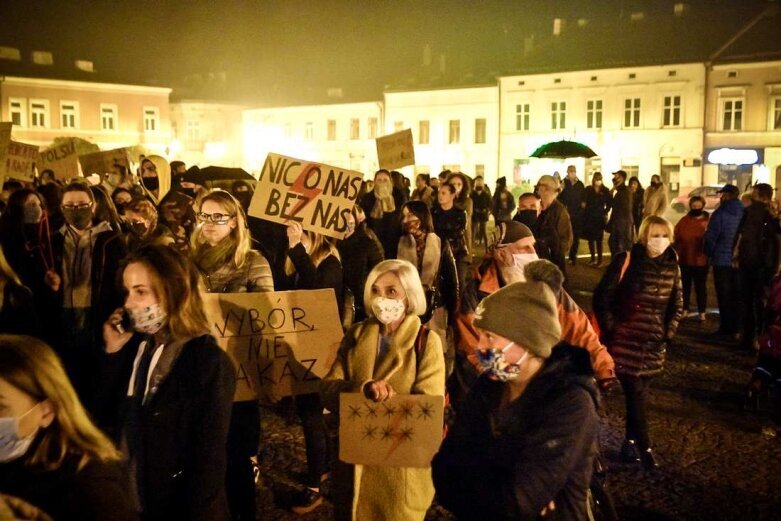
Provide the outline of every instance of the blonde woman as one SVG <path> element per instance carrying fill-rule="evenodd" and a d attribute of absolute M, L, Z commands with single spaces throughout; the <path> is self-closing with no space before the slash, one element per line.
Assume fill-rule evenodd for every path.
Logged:
<path fill-rule="evenodd" d="M 426 300 L 417 270 L 411 263 L 401 260 L 387 260 L 378 264 L 367 277 L 363 298 L 369 319 L 355 325 L 345 336 L 336 361 L 320 386 L 324 406 L 337 415 L 339 407 L 339 395 L 343 392 L 361 392 L 376 402 L 382 402 L 397 394 L 445 395 L 445 366 L 440 337 L 435 334 L 427 334 L 424 347 L 418 352 L 415 345 L 421 326 L 419 316 L 426 311 Z M 423 520 L 434 495 L 430 468 L 406 468 L 356 465 L 350 472 L 338 473 L 334 490 L 346 492 L 342 495 L 336 493 L 335 504 L 338 519 L 349 518 L 357 520 L 380 519 L 387 521 Z"/>
<path fill-rule="evenodd" d="M 672 246 L 673 230 L 672 224 L 663 218 L 653 215 L 645 218 L 640 227 L 638 241 L 629 252 L 617 254 L 596 288 L 593 299 L 593 307 L 599 322 L 603 344 L 607 346 L 615 362 L 615 372 L 624 389 L 627 410 L 626 423 L 626 437 L 621 452 L 622 459 L 631 462 L 642 462 L 645 468 L 652 469 L 658 466 L 651 444 L 646 417 L 646 398 L 651 379 L 663 370 L 667 348 L 677 329 L 682 313 L 682 298 L 681 277 L 677 254 Z"/>
<path fill-rule="evenodd" d="M 92 424 L 68 379 L 61 363 L 52 349 L 38 339 L 26 336 L 0 335 L 0 492 L 18 498 L 38 508 L 56 520 L 65 519 L 97 520 L 101 519 L 128 520 L 138 519 L 129 491 L 127 480 L 119 466 L 120 454 L 105 435 Z"/>

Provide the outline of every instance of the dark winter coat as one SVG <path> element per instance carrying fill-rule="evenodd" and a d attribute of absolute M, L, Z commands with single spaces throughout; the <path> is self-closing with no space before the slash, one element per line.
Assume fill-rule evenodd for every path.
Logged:
<path fill-rule="evenodd" d="M 117 462 L 105 463 L 98 461 L 91 461 L 79 471 L 78 466 L 79 457 L 74 454 L 67 455 L 65 460 L 57 470 L 48 471 L 28 463 L 29 457 L 37 447 L 40 438 L 36 438 L 25 456 L 6 463 L 0 463 L 0 493 L 17 497 L 44 511 L 56 521 L 64 520 L 95 521 L 133 521 L 139 518 L 129 492 L 128 479 Z"/>
<path fill-rule="evenodd" d="M 515 520 L 536 519 L 552 499 L 556 503 L 555 519 L 574 520 L 586 519 L 586 502 L 596 448 L 598 395 L 586 352 L 563 343 L 554 348 L 552 354 L 529 384 L 523 394 L 503 410 L 499 410 L 504 384 L 480 376 L 468 396 L 465 404 L 432 464 L 433 475 L 439 503 L 456 515 L 458 520 Z"/>
<path fill-rule="evenodd" d="M 434 208 L 432 215 L 435 233 L 444 241 L 448 242 L 455 258 L 458 260 L 468 256 L 469 253 L 466 236 L 467 220 L 467 215 L 465 211 L 454 206 L 449 210 L 444 210 L 440 207 Z"/>
<path fill-rule="evenodd" d="M 288 277 L 286 288 L 291 289 L 317 289 L 334 288 L 339 313 L 343 313 L 344 293 L 344 279 L 342 266 L 340 260 L 335 255 L 330 255 L 321 261 L 316 268 L 302 243 L 298 243 L 294 248 L 289 249 L 287 254 L 295 267 L 296 271 L 293 275 Z"/>
<path fill-rule="evenodd" d="M 633 234 L 633 204 L 634 199 L 632 193 L 626 185 L 622 183 L 615 191 L 613 195 L 611 216 L 608 225 L 608 230 L 611 234 L 617 233 L 623 237 L 627 237 L 631 238 Z"/>
<path fill-rule="evenodd" d="M 636 227 L 639 227 L 639 225 L 642 221 L 644 212 L 644 205 L 645 189 L 638 187 L 636 191 L 633 193 L 632 212 L 633 221 Z"/>
<path fill-rule="evenodd" d="M 534 225 L 533 232 L 536 242 L 535 247 L 540 258 L 549 260 L 564 270 L 565 257 L 571 248 L 573 240 L 573 232 L 568 212 L 565 206 L 555 198 L 550 206 L 541 212 Z"/>
<path fill-rule="evenodd" d="M 598 284 L 593 297 L 593 306 L 602 334 L 601 341 L 607 346 L 616 364 L 615 370 L 618 375 L 637 376 L 653 375 L 662 371 L 668 342 L 675 335 L 682 312 L 682 298 L 681 279 L 677 255 L 671 245 L 658 258 L 651 258 L 647 255 L 645 245 L 635 244 L 631 251 L 630 262 L 622 279 L 620 275 L 628 253 L 621 253 L 616 256 Z"/>
<path fill-rule="evenodd" d="M 608 189 L 602 186 L 598 193 L 592 185 L 585 189 L 585 198 L 586 206 L 584 211 L 582 237 L 587 240 L 592 241 L 602 241 L 607 221 L 607 216 L 612 204 L 612 197 Z"/>
<path fill-rule="evenodd" d="M 736 198 L 723 203 L 715 210 L 709 220 L 705 235 L 705 252 L 710 258 L 711 265 L 719 267 L 729 267 L 732 262 L 733 249 L 738 228 L 742 220 L 745 209 L 741 201 Z"/>
<path fill-rule="evenodd" d="M 144 507 L 144 520 L 180 519 L 185 520 L 229 520 L 229 514 L 225 491 L 226 447 L 231 408 L 235 389 L 234 365 L 211 335 L 203 335 L 182 343 L 172 343 L 166 346 L 155 370 L 161 369 L 161 378 L 150 389 L 143 405 L 139 402 L 142 389 L 136 389 L 136 397 L 123 397 L 122 404 L 113 404 L 114 408 L 121 408 L 122 412 L 116 419 L 121 422 L 124 443 L 136 468 L 131 477 L 138 488 L 138 493 Z M 139 351 L 139 339 L 147 337 L 137 334 L 118 353 L 104 355 L 99 371 L 99 391 L 94 409 L 105 420 L 119 389 L 127 390 L 133 369 L 133 362 Z M 164 361 L 170 348 L 170 365 Z M 107 430 L 117 432 L 117 428 L 109 425 Z"/>
<path fill-rule="evenodd" d="M 11 281 L 7 281 L 3 293 L 3 299 L 0 305 L 0 333 L 11 334 L 18 334 L 34 336 L 38 336 L 41 334 L 39 318 L 34 303 L 33 296 L 29 289 L 23 286 L 20 286 Z"/>
<path fill-rule="evenodd" d="M 578 233 L 582 230 L 584 211 L 584 204 L 586 201 L 586 189 L 582 181 L 578 179 L 573 182 L 566 176 L 562 182 L 562 190 L 557 199 L 567 208 L 571 221 L 573 232 Z"/>
<path fill-rule="evenodd" d="M 365 317 L 363 302 L 364 285 L 369 272 L 380 262 L 384 260 L 383 249 L 376 236 L 364 223 L 360 223 L 351 236 L 339 242 L 338 248 L 342 262 L 345 287 L 353 293 L 355 309 L 355 321 L 362 321 Z"/>
<path fill-rule="evenodd" d="M 472 222 L 487 222 L 489 217 L 489 213 L 491 202 L 491 193 L 485 188 L 479 192 L 474 190 L 469 194 L 473 202 Z"/>
<path fill-rule="evenodd" d="M 768 284 L 777 271 L 779 262 L 779 252 L 778 235 L 780 231 L 778 219 L 770 214 L 767 203 L 759 201 L 754 201 L 746 210 L 737 232 L 736 245 L 736 255 L 740 269 L 759 269 L 764 271 Z"/>
<path fill-rule="evenodd" d="M 402 234 L 401 219 L 401 209 L 404 203 L 407 199 L 406 194 L 399 189 L 394 187 L 392 192 L 395 208 L 394 212 L 385 212 L 381 218 L 377 219 L 371 217 L 371 213 L 376 201 L 376 197 L 373 191 L 367 193 L 360 199 L 359 203 L 364 212 L 367 217 L 366 221 L 369 227 L 377 236 L 383 246 L 384 256 L 387 259 L 395 258 L 398 241 Z"/>

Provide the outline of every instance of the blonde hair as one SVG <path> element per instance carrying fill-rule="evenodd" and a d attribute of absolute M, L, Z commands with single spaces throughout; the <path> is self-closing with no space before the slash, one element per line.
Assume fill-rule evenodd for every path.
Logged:
<path fill-rule="evenodd" d="M 340 255 L 336 247 L 331 239 L 315 232 L 303 231 L 309 238 L 311 242 L 309 250 L 309 257 L 316 268 L 321 262 L 332 254 L 337 260 L 341 261 Z M 289 276 L 295 274 L 295 267 L 288 256 L 285 263 L 285 273 Z"/>
<path fill-rule="evenodd" d="M 38 403 L 48 401 L 54 412 L 55 420 L 47 427 L 42 429 L 41 441 L 30 458 L 30 463 L 41 466 L 46 470 L 56 470 L 61 466 L 68 454 L 75 454 L 79 456 L 78 469 L 82 468 L 90 461 L 116 461 L 122 457 L 107 436 L 92 423 L 70 382 L 58 357 L 50 347 L 40 340 L 29 336 L 2 334 L 0 338 L 0 377 L 11 385 L 29 396 Z"/>
<path fill-rule="evenodd" d="M 205 202 L 212 201 L 216 203 L 230 215 L 236 219 L 237 225 L 231 232 L 230 236 L 236 247 L 234 258 L 234 264 L 236 268 L 241 268 L 244 266 L 248 253 L 251 249 L 251 239 L 247 224 L 246 216 L 241 205 L 229 192 L 219 189 L 215 189 L 203 197 L 198 204 L 199 212 Z M 205 241 L 202 237 L 202 224 L 199 223 L 191 238 L 191 243 L 193 251 Z"/>
<path fill-rule="evenodd" d="M 383 261 L 376 265 L 368 275 L 365 283 L 363 299 L 364 303 L 364 308 L 368 316 L 373 316 L 371 303 L 372 297 L 372 287 L 378 278 L 386 273 L 393 273 L 399 278 L 401 286 L 405 290 L 407 302 L 406 314 L 420 316 L 426 312 L 427 306 L 424 290 L 417 269 L 408 261 L 397 259 L 392 259 Z"/>
<path fill-rule="evenodd" d="M 672 224 L 667 220 L 661 217 L 653 215 L 650 215 L 643 220 L 639 229 L 637 242 L 643 245 L 647 245 L 651 225 L 660 225 L 666 228 L 670 241 L 673 242 L 674 238 L 674 230 Z"/>

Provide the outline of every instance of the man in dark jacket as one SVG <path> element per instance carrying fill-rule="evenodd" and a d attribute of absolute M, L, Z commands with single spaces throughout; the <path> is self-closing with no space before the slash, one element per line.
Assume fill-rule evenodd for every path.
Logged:
<path fill-rule="evenodd" d="M 705 251 L 713 268 L 714 282 L 718 301 L 720 326 L 717 334 L 733 337 L 738 333 L 739 323 L 739 317 L 738 270 L 732 266 L 732 255 L 736 234 L 744 213 L 744 206 L 738 198 L 740 192 L 736 186 L 727 184 L 720 191 L 720 205 L 713 213 L 708 223 L 704 239 L 704 245 Z"/>
<path fill-rule="evenodd" d="M 773 194 L 773 189 L 769 184 L 761 183 L 755 186 L 752 193 L 752 203 L 746 210 L 738 228 L 733 259 L 737 260 L 743 307 L 743 327 L 741 344 L 748 350 L 757 350 L 756 334 L 762 330 L 762 320 L 765 312 L 766 298 L 771 280 L 778 271 L 779 257 L 778 235 L 780 231 L 778 219 L 771 211 L 770 204 Z"/>
<path fill-rule="evenodd" d="M 569 260 L 571 264 L 576 264 L 580 237 L 582 230 L 585 205 L 585 187 L 582 181 L 577 178 L 575 165 L 569 165 L 567 168 L 567 175 L 563 181 L 563 188 L 561 193 L 559 199 L 566 207 L 569 214 L 573 236 L 572 246 L 569 250 Z"/>
<path fill-rule="evenodd" d="M 536 240 L 536 247 L 539 257 L 551 261 L 566 275 L 565 257 L 570 250 L 573 240 L 573 233 L 569 214 L 566 208 L 557 198 L 560 188 L 559 182 L 553 177 L 549 175 L 542 175 L 537 183 L 536 190 L 540 198 L 542 210 L 536 221 L 532 230 Z"/>
<path fill-rule="evenodd" d="M 486 248 L 488 240 L 486 229 L 491 202 L 491 196 L 490 192 L 484 183 L 482 176 L 477 176 L 474 181 L 474 188 L 469 195 L 473 202 L 472 225 L 472 241 L 476 244 L 481 244 Z"/>
<path fill-rule="evenodd" d="M 633 232 L 633 194 L 626 185 L 627 173 L 621 169 L 613 173 L 613 202 L 611 216 L 606 229 L 610 232 L 609 245 L 612 257 L 622 252 L 629 251 L 632 246 Z"/>

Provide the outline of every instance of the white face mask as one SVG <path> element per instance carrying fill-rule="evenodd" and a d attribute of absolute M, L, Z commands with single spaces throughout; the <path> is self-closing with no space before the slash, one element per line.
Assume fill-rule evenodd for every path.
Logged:
<path fill-rule="evenodd" d="M 535 253 L 522 253 L 518 254 L 512 254 L 515 266 L 522 269 L 528 264 L 539 259 L 538 255 Z"/>
<path fill-rule="evenodd" d="M 167 314 L 159 303 L 143 308 L 139 308 L 127 309 L 128 313 L 130 317 L 133 329 L 138 332 L 149 334 L 156 334 L 163 326 L 167 320 Z"/>
<path fill-rule="evenodd" d="M 403 300 L 393 299 L 382 297 L 377 297 L 373 299 L 371 306 L 374 316 L 382 323 L 387 325 L 399 320 L 405 315 L 406 307 Z"/>
<path fill-rule="evenodd" d="M 670 246 L 670 242 L 669 238 L 663 237 L 648 238 L 647 249 L 648 255 L 653 258 L 659 256 Z"/>
<path fill-rule="evenodd" d="M 22 456 L 26 453 L 34 438 L 37 430 L 27 437 L 23 438 L 19 437 L 19 421 L 33 410 L 39 404 L 36 404 L 20 417 L 12 417 L 0 418 L 0 463 L 4 463 L 18 458 Z"/>

